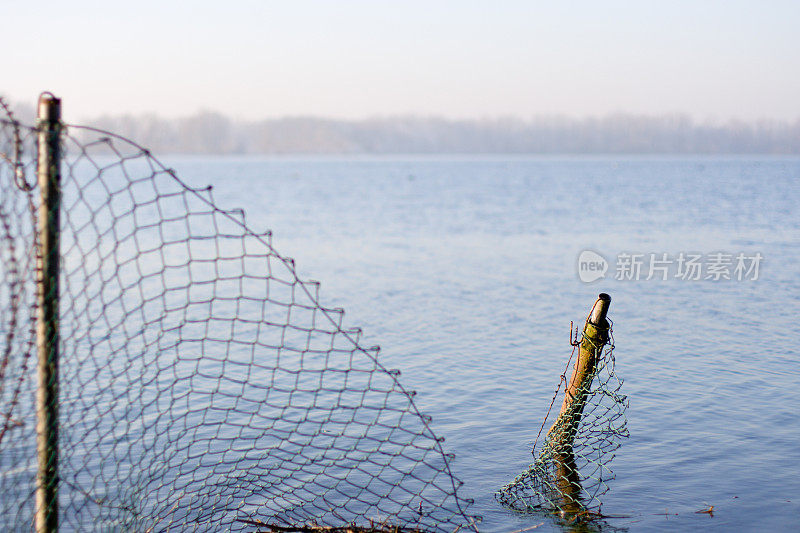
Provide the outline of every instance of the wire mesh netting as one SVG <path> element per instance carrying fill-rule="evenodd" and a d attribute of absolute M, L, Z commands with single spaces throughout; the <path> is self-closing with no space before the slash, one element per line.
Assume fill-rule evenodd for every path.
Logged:
<path fill-rule="evenodd" d="M 218 530 L 253 531 L 263 524 L 285 527 L 352 525 L 445 531 L 474 527 L 477 518 L 467 513 L 470 501 L 462 498 L 440 440 L 398 380 L 399 373 L 380 364 L 377 348 L 362 348 L 359 330 L 342 326 L 343 310 L 320 305 L 318 282 L 299 280 L 292 260 L 277 253 L 268 235 L 249 230 L 242 212 L 220 210 L 214 203 L 211 189 L 192 189 L 135 143 L 97 130 L 69 125 L 62 137 L 62 166 L 59 427 L 59 512 L 61 525 L 68 530 Z M 7 111 L 0 118 L 0 214 L 2 249 L 0 400 L 0 530 L 30 530 L 33 526 L 36 480 L 35 353 L 37 192 L 24 185 L 36 176 L 36 129 L 18 124 Z"/>
<path fill-rule="evenodd" d="M 496 499 L 509 508 L 522 513 L 542 513 L 554 516 L 569 526 L 577 522 L 595 522 L 601 517 L 601 498 L 609 489 L 609 482 L 615 477 L 608 466 L 628 432 L 625 414 L 628 404 L 627 398 L 620 393 L 622 380 L 616 375 L 612 329 L 610 320 L 601 328 L 588 322 L 580 338 L 572 341 L 573 351 L 533 446 L 534 462 L 523 472 L 496 493 Z M 568 390 L 567 373 L 577 350 L 590 354 L 592 368 L 573 390 Z M 565 388 L 564 396 L 569 396 L 547 433 L 541 447 L 536 447 L 563 384 Z M 572 380 L 579 373 L 574 369 Z"/>

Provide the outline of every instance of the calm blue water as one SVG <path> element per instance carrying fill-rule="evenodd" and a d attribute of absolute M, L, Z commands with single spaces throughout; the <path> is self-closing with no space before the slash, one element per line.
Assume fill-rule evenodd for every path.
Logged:
<path fill-rule="evenodd" d="M 617 476 L 603 503 L 612 525 L 632 530 L 784 530 L 796 528 L 800 510 L 800 361 L 795 320 L 800 316 L 800 158 L 534 158 L 497 156 L 488 158 L 438 157 L 348 158 L 161 158 L 192 186 L 214 185 L 216 202 L 223 208 L 242 207 L 252 230 L 273 229 L 276 249 L 296 259 L 300 276 L 322 280 L 322 303 L 346 308 L 346 323 L 365 329 L 365 345 L 381 344 L 384 364 L 402 369 L 404 386 L 418 390 L 418 406 L 433 417 L 433 430 L 447 438 L 446 449 L 458 455 L 454 467 L 484 519 L 481 531 L 512 531 L 537 526 L 544 518 L 514 516 L 495 502 L 492 493 L 530 464 L 530 449 L 571 349 L 567 335 L 570 320 L 581 322 L 600 291 L 611 293 L 618 374 L 625 380 L 630 436 L 611 465 Z M 675 260 L 681 252 L 708 256 L 720 252 L 734 256 L 729 271 L 734 278 L 735 255 L 762 256 L 757 280 L 675 280 L 673 263 L 667 281 L 646 278 L 649 253 Z M 610 263 L 606 278 L 587 284 L 578 278 L 577 257 L 586 248 L 601 254 Z M 614 280 L 620 253 L 645 254 L 640 279 Z M 713 505 L 714 516 L 694 512 Z M 545 521 L 538 531 L 555 527 Z"/>

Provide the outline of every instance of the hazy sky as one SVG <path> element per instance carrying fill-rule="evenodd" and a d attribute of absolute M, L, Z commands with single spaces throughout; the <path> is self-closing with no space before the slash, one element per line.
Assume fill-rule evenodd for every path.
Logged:
<path fill-rule="evenodd" d="M 409 114 L 470 118 L 514 115 L 524 118 L 539 114 L 600 115 L 618 111 L 649 114 L 686 113 L 697 119 L 800 119 L 800 1 L 562 1 L 537 1 L 295 0 L 90 1 L 4 0 L 2 10 L 0 95 L 32 103 L 43 89 L 63 97 L 67 119 L 152 111 L 167 116 L 182 116 L 204 109 L 218 110 L 238 118 L 263 118 L 298 114 L 345 118 Z"/>

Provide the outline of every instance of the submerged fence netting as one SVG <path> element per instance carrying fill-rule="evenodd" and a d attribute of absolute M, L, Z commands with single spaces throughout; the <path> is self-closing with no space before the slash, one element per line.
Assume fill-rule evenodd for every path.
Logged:
<path fill-rule="evenodd" d="M 527 469 L 496 493 L 497 500 L 514 511 L 551 514 L 566 524 L 602 520 L 601 498 L 609 489 L 608 483 L 615 477 L 608 466 L 622 442 L 628 435 L 625 413 L 629 400 L 620 393 L 622 382 L 615 372 L 614 345 L 611 325 L 609 321 L 608 329 L 600 332 L 609 342 L 604 346 L 585 333 L 573 342 L 573 352 L 551 403 L 551 411 L 562 385 L 566 388 L 571 361 L 575 358 L 578 347 L 587 348 L 594 352 L 594 367 L 578 387 L 571 404 L 560 412 L 550 427 L 541 447 L 536 446 L 549 419 L 549 410 L 531 450 L 535 460 Z"/>
<path fill-rule="evenodd" d="M 361 347 L 359 330 L 342 326 L 343 310 L 320 305 L 317 282 L 299 280 L 293 262 L 273 249 L 269 235 L 249 230 L 242 212 L 219 210 L 209 189 L 192 189 L 135 143 L 91 128 L 67 126 L 62 136 L 62 167 L 59 428 L 59 521 L 65 530 L 142 531 L 267 531 L 267 525 L 286 527 L 347 526 L 445 531 L 474 529 L 477 518 L 467 513 L 470 501 L 461 497 L 441 442 L 398 379 L 399 372 L 381 366 L 377 348 Z M 36 460 L 35 376 L 36 241 L 35 128 L 19 125 L 5 107 L 0 116 L 0 226 L 2 238 L 0 401 L 0 530 L 31 530 L 35 508 Z"/>

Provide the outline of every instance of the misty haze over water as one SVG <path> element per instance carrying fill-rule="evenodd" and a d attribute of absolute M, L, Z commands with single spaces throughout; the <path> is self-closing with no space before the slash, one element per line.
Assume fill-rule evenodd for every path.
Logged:
<path fill-rule="evenodd" d="M 434 117 L 401 116 L 350 120 L 342 120 L 313 117 L 290 117 L 251 121 L 235 120 L 217 112 L 201 112 L 188 117 L 169 120 L 154 114 L 103 116 L 79 122 L 127 136 L 156 153 L 214 154 L 439 154 L 445 153 L 554 154 L 800 154 L 800 119 L 782 121 L 768 120 L 754 121 L 698 122 L 686 115 L 647 116 L 621 113 L 599 117 L 574 118 L 554 115 L 525 120 L 517 118 L 449 119 Z M 24 122 L 33 122 L 33 108 L 17 105 L 17 115 Z"/>
<path fill-rule="evenodd" d="M 265 154 L 317 153 L 373 154 L 392 153 L 740 153 L 800 154 L 800 119 L 793 123 L 770 121 L 752 123 L 732 122 L 722 125 L 700 124 L 683 115 L 652 117 L 621 114 L 597 118 L 544 117 L 527 120 L 509 118 L 470 120 L 451 120 L 433 117 L 396 117 L 359 120 L 335 120 L 312 117 L 293 117 L 250 122 L 234 121 L 220 114 L 208 112 L 177 120 L 168 120 L 153 116 L 101 117 L 93 122 L 98 127 L 125 134 L 162 153 Z"/>

